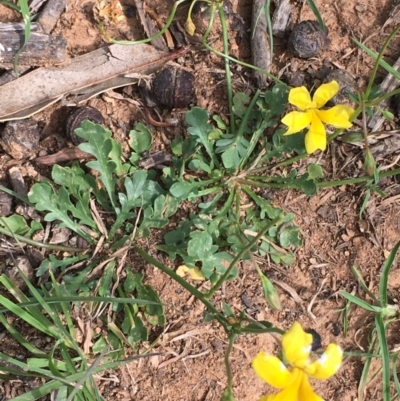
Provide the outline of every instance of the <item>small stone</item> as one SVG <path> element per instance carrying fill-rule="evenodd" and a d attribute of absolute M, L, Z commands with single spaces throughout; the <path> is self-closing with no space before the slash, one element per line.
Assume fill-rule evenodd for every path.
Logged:
<path fill-rule="evenodd" d="M 13 197 L 7 193 L 0 190 L 0 216 L 4 217 L 7 216 L 11 215 L 13 212 Z M 0 182 L 1 185 L 5 186 L 4 183 Z"/>
<path fill-rule="evenodd" d="M 322 31 L 317 21 L 309 20 L 301 22 L 295 26 L 289 37 L 288 44 L 288 48 L 295 56 L 307 59 L 318 55 L 328 46 L 330 42 L 328 38 L 327 33 Z"/>
<path fill-rule="evenodd" d="M 22 196 L 27 196 L 28 190 L 28 188 L 25 182 L 21 172 L 19 168 L 17 167 L 13 167 L 8 170 L 11 186 L 14 191 L 15 192 Z"/>
<path fill-rule="evenodd" d="M 16 160 L 26 159 L 35 155 L 38 148 L 40 136 L 37 122 L 31 119 L 23 119 L 25 120 L 10 121 L 7 123 L 1 135 L 1 139 L 0 143 L 6 153 Z"/>
<path fill-rule="evenodd" d="M 338 82 L 339 86 L 339 92 L 330 100 L 333 104 L 337 105 L 338 104 L 353 105 L 353 103 L 348 96 L 351 94 L 356 94 L 358 89 L 357 84 L 355 80 L 351 74 L 344 70 L 336 69 L 329 72 L 326 76 L 323 81 L 324 83 L 328 83 L 334 80 Z"/>
<path fill-rule="evenodd" d="M 68 228 L 64 227 L 60 228 L 58 227 L 52 229 L 52 236 L 50 241 L 48 242 L 51 244 L 60 244 L 64 243 L 68 241 L 70 236 L 71 236 L 71 232 Z"/>
<path fill-rule="evenodd" d="M 31 264 L 26 256 L 15 256 L 15 265 L 12 259 L 8 260 L 9 264 L 6 267 L 4 272 L 9 278 L 19 289 L 23 290 L 27 288 L 27 287 L 21 275 L 20 270 L 24 274 L 29 281 L 32 281 L 34 277 L 34 272 Z"/>

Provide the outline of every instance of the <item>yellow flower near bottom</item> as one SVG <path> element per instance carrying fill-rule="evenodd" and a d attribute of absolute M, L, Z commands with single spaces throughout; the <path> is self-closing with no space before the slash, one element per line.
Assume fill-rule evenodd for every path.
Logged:
<path fill-rule="evenodd" d="M 296 322 L 282 337 L 282 347 L 285 359 L 291 367 L 291 369 L 287 368 L 280 359 L 275 356 L 262 352 L 258 353 L 252 362 L 252 366 L 258 376 L 272 386 L 281 390 L 278 394 L 263 396 L 259 401 L 324 401 L 321 397 L 315 393 L 310 384 L 308 377 L 319 379 L 325 379 L 335 374 L 341 366 L 343 353 L 339 345 L 334 344 L 330 344 L 318 360 L 312 362 L 309 358 L 311 350 L 312 339 L 312 335 L 304 331 L 299 323 Z"/>
<path fill-rule="evenodd" d="M 327 110 L 320 110 L 326 103 L 336 95 L 339 90 L 339 85 L 335 80 L 321 86 L 314 92 L 313 99 L 305 86 L 290 89 L 288 101 L 300 110 L 291 112 L 284 116 L 281 121 L 289 127 L 283 135 L 289 135 L 297 133 L 308 127 L 310 128 L 306 134 L 305 141 L 306 151 L 310 154 L 319 149 L 323 151 L 326 149 L 327 139 L 324 123 L 334 126 L 336 128 L 349 128 L 353 125 L 349 120 L 355 110 L 345 105 L 337 105 Z"/>

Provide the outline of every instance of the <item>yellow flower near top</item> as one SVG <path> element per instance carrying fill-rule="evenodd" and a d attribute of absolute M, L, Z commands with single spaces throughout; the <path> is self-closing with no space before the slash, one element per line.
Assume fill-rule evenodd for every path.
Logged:
<path fill-rule="evenodd" d="M 331 125 L 337 128 L 349 128 L 353 125 L 349 120 L 354 111 L 352 108 L 344 105 L 338 105 L 326 110 L 319 110 L 331 99 L 339 92 L 339 84 L 335 81 L 331 81 L 330 83 L 322 84 L 315 92 L 312 99 L 310 94 L 306 87 L 303 86 L 290 89 L 288 102 L 296 107 L 301 111 L 296 111 L 290 112 L 280 121 L 289 127 L 283 135 L 290 135 L 296 133 L 309 126 L 309 131 L 306 133 L 305 142 L 307 153 L 311 154 L 318 149 L 325 151 L 327 142 L 326 131 L 323 123 Z"/>
<path fill-rule="evenodd" d="M 282 337 L 282 347 L 285 359 L 292 369 L 287 368 L 282 361 L 275 356 L 261 352 L 253 359 L 252 364 L 253 368 L 259 377 L 275 388 L 282 389 L 278 394 L 263 396 L 259 401 L 323 401 L 323 399 L 315 393 L 310 384 L 308 377 L 319 379 L 325 379 L 330 377 L 336 373 L 341 366 L 343 353 L 340 346 L 331 343 L 317 361 L 311 362 L 310 357 L 311 347 L 313 339 L 311 334 L 305 332 L 302 328 L 300 324 L 296 322 Z"/>

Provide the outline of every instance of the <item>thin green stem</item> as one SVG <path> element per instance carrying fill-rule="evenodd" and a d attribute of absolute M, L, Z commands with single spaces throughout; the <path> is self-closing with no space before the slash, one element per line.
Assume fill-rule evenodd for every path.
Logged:
<path fill-rule="evenodd" d="M 372 107 L 377 105 L 383 101 L 393 96 L 400 94 L 400 88 L 387 93 L 377 98 L 372 101 L 367 102 L 366 105 L 368 107 Z"/>
<path fill-rule="evenodd" d="M 301 154 L 290 158 L 283 161 L 268 165 L 257 168 L 251 170 L 253 174 L 254 173 L 260 173 L 267 170 L 270 170 L 276 167 L 281 167 L 293 164 L 295 162 L 303 159 L 309 155 L 305 152 Z"/>
<path fill-rule="evenodd" d="M 268 188 L 295 188 L 298 186 L 291 184 L 289 184 L 285 182 L 277 183 L 269 183 L 257 181 L 255 181 L 247 179 L 237 179 L 236 182 L 242 185 L 248 186 Z"/>
<path fill-rule="evenodd" d="M 318 182 L 316 184 L 317 188 L 330 187 L 353 184 L 358 183 L 365 182 L 371 180 L 375 179 L 374 178 L 373 176 L 361 176 L 363 177 L 359 177 L 348 179 L 334 181 Z M 388 171 L 379 173 L 379 179 L 380 179 L 400 174 L 400 168 Z"/>
<path fill-rule="evenodd" d="M 190 284 L 183 278 L 181 277 L 174 271 L 151 256 L 139 247 L 133 244 L 132 249 L 137 253 L 150 264 L 156 267 L 162 271 L 179 284 L 204 304 L 207 308 L 220 323 L 224 327 L 227 332 L 228 330 L 229 322 L 215 307 L 209 300 L 205 295 L 196 288 Z"/>
<path fill-rule="evenodd" d="M 270 228 L 281 223 L 284 219 L 283 213 L 282 213 L 271 221 L 261 229 L 258 235 L 251 241 L 238 253 L 224 273 L 214 285 L 208 292 L 205 296 L 208 300 L 212 298 L 216 291 L 220 288 L 223 283 L 227 278 L 239 260 L 259 241 Z"/>
<path fill-rule="evenodd" d="M 234 342 L 236 338 L 237 334 L 233 332 L 229 335 L 228 346 L 225 353 L 224 360 L 225 367 L 227 378 L 227 387 L 225 391 L 225 394 L 229 396 L 233 397 L 233 387 L 232 389 L 233 381 L 233 377 L 231 368 L 229 360 L 229 358 L 233 348 Z"/>
<path fill-rule="evenodd" d="M 225 71 L 226 79 L 227 93 L 228 101 L 228 105 L 230 113 L 230 130 L 232 134 L 235 130 L 235 120 L 233 110 L 233 100 L 232 87 L 230 65 L 228 58 L 224 58 Z M 223 10 L 223 6 L 221 3 L 218 7 L 218 11 L 221 23 L 223 40 L 223 52 L 225 56 L 229 55 L 228 30 L 226 22 L 225 14 Z"/>
<path fill-rule="evenodd" d="M 386 40 L 380 51 L 376 60 L 375 61 L 374 69 L 370 75 L 367 89 L 365 92 L 365 98 L 367 98 L 368 99 L 374 82 L 380 62 L 388 46 L 394 37 L 399 31 L 400 29 L 400 25 L 398 25 L 398 26 L 389 36 Z"/>
<path fill-rule="evenodd" d="M 236 135 L 236 140 L 238 140 L 243 134 L 247 126 L 249 117 L 252 112 L 257 101 L 261 91 L 258 89 L 254 95 L 249 105 L 246 110 L 239 128 Z"/>
<path fill-rule="evenodd" d="M 208 27 L 202 38 L 202 43 L 205 48 L 211 52 L 229 61 L 231 61 L 239 65 L 258 71 L 268 76 L 272 80 L 278 83 L 284 84 L 283 82 L 268 71 L 247 63 L 241 61 L 224 53 L 219 51 L 212 47 L 207 43 L 207 39 L 211 31 L 214 16 L 213 11 L 213 7 L 214 3 L 211 3 L 210 10 L 210 19 Z M 222 19 L 221 22 L 222 24 Z"/>

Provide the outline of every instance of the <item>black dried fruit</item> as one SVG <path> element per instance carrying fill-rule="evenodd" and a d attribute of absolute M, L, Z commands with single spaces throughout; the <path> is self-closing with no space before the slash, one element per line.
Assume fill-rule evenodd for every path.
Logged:
<path fill-rule="evenodd" d="M 104 122 L 104 118 L 100 111 L 94 107 L 88 106 L 82 106 L 74 109 L 69 115 L 67 119 L 66 128 L 66 132 L 71 141 L 76 145 L 78 145 L 84 141 L 82 138 L 78 137 L 75 133 L 75 129 L 79 127 L 84 120 L 88 120 L 100 124 Z"/>
<path fill-rule="evenodd" d="M 182 108 L 191 104 L 194 97 L 194 75 L 186 70 L 173 66 L 169 66 L 160 71 L 155 77 L 153 83 L 153 92 L 157 99 L 161 104 L 170 108 Z"/>
<path fill-rule="evenodd" d="M 295 56 L 306 59 L 316 56 L 328 46 L 330 42 L 328 38 L 327 33 L 322 31 L 317 21 L 309 20 L 301 22 L 295 26 L 289 37 L 288 44 L 288 48 Z"/>

